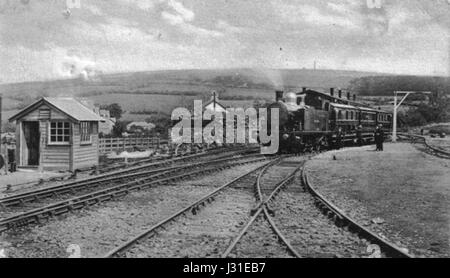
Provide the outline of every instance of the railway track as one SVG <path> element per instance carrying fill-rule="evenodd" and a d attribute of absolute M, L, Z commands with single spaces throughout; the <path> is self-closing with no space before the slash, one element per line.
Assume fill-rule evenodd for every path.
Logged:
<path fill-rule="evenodd" d="M 302 183 L 305 188 L 314 198 L 315 206 L 337 226 L 355 234 L 373 244 L 372 246 L 373 250 L 372 255 L 381 256 L 383 253 L 385 257 L 399 258 L 412 258 L 413 256 L 407 253 L 397 246 L 380 237 L 375 233 L 366 228 L 355 220 L 351 218 L 318 192 L 308 179 L 307 170 L 303 168 L 302 173 Z"/>
<path fill-rule="evenodd" d="M 346 249 L 335 253 L 348 254 L 348 244 L 353 245 L 352 253 L 359 257 L 370 257 L 371 253 L 366 253 L 366 245 L 360 242 L 359 236 L 366 241 L 380 247 L 380 251 L 387 257 L 411 257 L 400 249 L 369 232 L 360 225 L 348 218 L 340 212 L 338 216 L 323 208 L 327 204 L 333 209 L 333 213 L 337 212 L 335 206 L 323 199 L 321 195 L 314 191 L 312 186 L 305 182 L 304 191 L 300 185 L 288 187 L 301 172 L 301 178 L 305 179 L 303 166 L 305 161 L 284 161 L 279 157 L 256 169 L 239 177 L 217 189 L 163 220 L 137 236 L 107 253 L 104 257 L 133 257 L 168 256 L 166 251 L 158 251 L 162 249 L 177 247 L 172 256 L 186 256 L 190 257 L 202 254 L 202 256 L 239 257 L 254 257 L 265 256 L 284 257 L 339 256 L 333 253 L 319 254 L 313 253 L 309 250 L 302 250 L 303 246 L 294 240 L 296 235 L 287 236 L 293 231 L 289 225 L 281 225 L 275 215 L 283 215 L 283 211 L 279 211 L 275 200 L 279 198 L 284 202 L 283 198 L 277 197 L 280 192 L 288 192 L 298 194 L 299 189 L 304 196 L 312 200 L 309 208 L 315 213 L 308 217 L 314 219 L 323 213 L 322 222 L 338 235 L 336 239 L 347 238 L 356 238 L 355 242 L 349 240 L 345 242 L 336 241 L 335 237 L 331 243 L 335 249 Z M 230 217 L 225 212 L 221 213 L 219 208 L 204 210 L 200 209 L 213 201 L 220 202 L 220 198 L 224 198 L 225 191 L 231 187 L 240 189 L 254 189 L 257 201 L 257 205 L 248 211 L 243 208 L 235 209 L 234 200 L 240 198 L 234 195 L 226 200 L 222 200 L 222 206 L 232 209 L 231 215 L 238 218 L 234 223 L 240 222 L 238 229 L 219 222 Z M 212 229 L 213 239 L 204 231 Z M 186 249 L 194 253 L 175 253 Z M 309 211 L 300 211 L 299 214 L 309 213 Z M 302 230 L 299 232 L 308 235 L 306 230 Z M 189 236 L 189 242 L 184 245 L 180 242 L 186 242 Z M 210 225 L 212 223 L 219 224 L 220 227 Z M 295 232 L 302 228 L 297 226 Z M 250 213 L 248 217 L 241 216 Z M 218 230 L 222 231 L 216 237 Z M 324 203 L 316 206 L 320 201 Z M 189 218 L 185 215 L 194 215 Z M 328 231 L 323 232 L 327 236 Z M 242 222 L 244 218 L 248 219 Z"/>
<path fill-rule="evenodd" d="M 18 205 L 23 205 L 24 203 L 31 202 L 50 196 L 67 192 L 73 193 L 77 190 L 89 187 L 97 187 L 106 184 L 117 183 L 124 182 L 133 178 L 138 178 L 143 176 L 150 175 L 169 170 L 174 169 L 179 165 L 183 165 L 188 162 L 198 160 L 211 161 L 214 157 L 210 156 L 218 155 L 216 159 L 231 157 L 247 153 L 251 153 L 251 151 L 236 150 L 231 152 L 217 153 L 205 153 L 176 158 L 129 168 L 114 172 L 100 175 L 93 177 L 87 178 L 43 188 L 16 194 L 12 194 L 6 197 L 0 198 L 0 208 Z"/>
<path fill-rule="evenodd" d="M 242 161 L 234 157 L 226 159 L 216 160 L 217 164 L 210 161 L 201 163 L 192 168 L 191 166 L 184 166 L 189 171 L 178 174 L 174 174 L 184 168 L 171 169 L 170 173 L 163 176 L 146 178 L 117 185 L 104 189 L 96 191 L 83 195 L 57 202 L 20 213 L 0 220 L 0 232 L 34 223 L 39 223 L 46 219 L 72 211 L 77 210 L 126 195 L 130 192 L 143 189 L 147 187 L 164 184 L 170 182 L 175 181 L 215 172 L 240 165 L 263 161 L 267 158 L 262 157 L 250 158 L 243 158 Z M 194 167 L 200 167 L 199 171 Z"/>
<path fill-rule="evenodd" d="M 13 187 L 20 186 L 26 186 L 29 188 L 37 185 L 41 186 L 47 183 L 52 183 L 63 182 L 74 179 L 80 176 L 83 177 L 77 179 L 76 183 L 83 181 L 92 181 L 106 177 L 127 172 L 139 171 L 140 169 L 147 168 L 155 168 L 178 163 L 187 162 L 191 160 L 196 160 L 215 155 L 225 155 L 228 153 L 243 153 L 256 150 L 257 148 L 239 147 L 228 148 L 224 147 L 212 148 L 203 152 L 192 154 L 186 154 L 175 156 L 162 157 L 156 158 L 130 159 L 128 163 L 112 163 L 112 165 L 107 166 L 91 167 L 77 170 L 74 173 L 56 177 L 52 177 L 47 179 L 42 179 L 36 181 L 12 185 L 9 190 L 3 193 L 7 196 L 15 194 L 15 192 L 23 190 L 14 190 Z M 92 175 L 96 175 L 93 178 Z"/>
<path fill-rule="evenodd" d="M 450 159 L 450 153 L 439 149 L 433 146 L 428 143 L 425 137 L 417 135 L 407 134 L 398 134 L 399 137 L 401 137 L 405 138 L 415 145 L 415 143 L 420 144 L 421 144 L 426 148 L 423 151 L 429 154 L 437 157 L 446 159 Z"/>
<path fill-rule="evenodd" d="M 202 206 L 204 206 L 215 201 L 218 195 L 223 193 L 224 191 L 233 187 L 234 186 L 244 182 L 248 188 L 251 188 L 255 178 L 251 176 L 270 163 L 270 161 L 253 170 L 242 175 L 223 185 L 195 201 L 171 215 L 162 220 L 140 234 L 134 237 L 110 251 L 104 257 L 108 258 L 119 257 L 128 257 L 136 255 L 132 248 L 144 243 L 164 230 L 166 230 L 168 226 L 188 214 L 197 214 Z"/>
<path fill-rule="evenodd" d="M 316 214 L 308 215 L 310 219 L 322 218 L 323 225 L 330 227 L 342 236 L 333 238 L 330 244 L 335 250 L 345 248 L 347 253 L 347 245 L 357 245 L 352 242 L 348 243 L 334 240 L 351 235 L 358 240 L 361 238 L 364 251 L 366 241 L 379 248 L 380 253 L 387 257 L 412 257 L 401 249 L 373 233 L 343 213 L 334 205 L 327 200 L 309 183 L 304 166 L 306 159 L 302 160 L 285 157 L 280 157 L 269 161 L 255 169 L 223 185 L 162 220 L 148 229 L 107 253 L 104 257 L 131 257 L 150 256 L 160 249 L 161 244 L 154 248 L 154 241 L 164 242 L 169 241 L 175 242 L 174 246 L 179 246 L 178 250 L 195 250 L 199 253 L 176 253 L 172 256 L 199 256 L 238 257 L 256 256 L 295 257 L 339 256 L 332 252 L 325 254 L 317 254 L 308 249 L 308 244 L 315 245 L 317 240 L 310 235 L 305 227 L 312 223 L 306 222 L 292 226 L 297 219 L 311 212 L 302 208 L 293 215 L 288 212 L 299 208 L 292 204 L 303 203 L 296 199 L 291 204 L 285 195 L 290 192 L 310 199 L 309 209 L 313 210 Z M 194 176 L 215 171 L 220 165 L 211 165 L 210 169 L 195 170 L 175 177 L 173 173 L 166 177 L 124 188 L 117 188 L 113 191 L 104 190 L 98 195 L 85 198 L 75 198 L 33 211 L 21 217 L 11 219 L 10 223 L 0 222 L 0 230 L 38 222 L 43 219 L 121 196 L 135 190 L 185 178 L 185 174 L 189 176 Z M 257 162 L 261 163 L 265 160 L 256 158 L 247 163 Z M 225 207 L 231 210 L 228 214 L 219 210 Z M 256 207 L 251 196 L 252 191 L 256 196 Z M 328 236 L 329 231 L 313 231 Z M 304 241 L 303 236 L 311 236 L 312 241 Z M 241 206 L 240 201 L 248 202 L 248 206 Z M 208 229 L 213 232 L 209 236 L 204 232 Z M 247 197 L 241 194 L 247 188 Z M 213 207 L 202 211 L 203 206 Z M 311 226 L 309 233 L 317 227 Z M 300 178 L 302 183 L 293 182 Z M 369 255 L 360 253 L 359 257 Z M 187 246 L 182 243 L 188 240 Z M 202 168 L 206 164 L 198 164 Z M 213 224 L 220 224 L 219 228 Z"/>
<path fill-rule="evenodd" d="M 250 149 L 244 145 L 243 147 L 231 148 L 228 149 L 224 147 L 212 148 L 204 152 L 193 154 L 187 154 L 175 156 L 162 157 L 154 158 L 150 158 L 138 159 L 130 158 L 128 163 L 122 162 L 118 162 L 110 164 L 107 166 L 101 167 L 98 169 L 93 168 L 85 169 L 85 171 L 91 171 L 91 174 L 105 173 L 122 169 L 129 167 L 133 167 L 138 166 L 143 164 L 163 162 L 173 160 L 184 159 L 197 158 L 205 156 L 230 152 L 248 151 Z"/>
<path fill-rule="evenodd" d="M 180 165 L 176 166 L 166 167 L 149 170 L 144 170 L 121 175 L 116 175 L 103 178 L 104 179 L 85 180 L 63 184 L 46 188 L 35 190 L 24 193 L 14 195 L 0 199 L 0 207 L 6 208 L 16 206 L 24 206 L 26 203 L 37 202 L 41 201 L 47 198 L 56 197 L 67 194 L 75 195 L 76 193 L 106 187 L 110 187 L 129 182 L 139 183 L 149 181 L 166 176 L 172 175 L 176 171 L 186 170 L 218 164 L 234 160 L 246 159 L 253 157 L 260 157 L 260 155 L 256 154 L 241 157 L 233 156 L 229 158 L 216 159 L 203 162 L 192 163 L 184 166 Z"/>
<path fill-rule="evenodd" d="M 231 256 L 235 257 L 246 256 L 254 257 L 259 255 L 261 242 L 256 246 L 252 244 L 245 245 L 242 251 L 238 251 L 238 244 L 244 240 L 244 236 L 249 233 L 251 227 L 256 227 L 258 233 L 264 233 L 263 241 L 270 241 L 261 244 L 269 247 L 273 239 L 266 229 L 271 229 L 279 243 L 285 247 L 289 256 L 299 258 L 300 256 L 275 223 L 271 215 L 274 211 L 270 208 L 269 204 L 281 190 L 284 187 L 294 179 L 295 173 L 299 171 L 303 164 L 294 166 L 292 165 L 288 166 L 282 162 L 282 157 L 275 161 L 265 166 L 258 176 L 255 185 L 255 189 L 258 201 L 257 207 L 251 211 L 253 215 L 239 233 L 232 241 L 226 250 L 222 253 L 221 257 L 224 258 Z M 271 168 L 270 178 L 263 179 L 264 174 L 268 172 Z M 267 222 L 261 221 L 263 217 Z M 255 246 L 257 250 L 252 250 Z M 231 254 L 235 250 L 235 254 Z"/>
<path fill-rule="evenodd" d="M 400 248 L 377 235 L 346 215 L 314 189 L 308 181 L 303 163 L 296 162 L 296 166 L 287 176 L 277 183 L 276 180 L 285 173 L 276 166 L 284 165 L 279 160 L 268 165 L 261 171 L 256 184 L 256 188 L 259 204 L 253 212 L 253 216 L 244 227 L 222 255 L 222 257 L 252 257 L 259 256 L 262 251 L 265 255 L 272 248 L 268 242 L 276 240 L 285 247 L 289 257 L 345 257 L 349 256 L 364 257 L 378 257 L 409 258 L 413 257 Z M 298 172 L 301 172 L 301 179 L 304 190 L 299 193 L 296 188 L 289 188 Z M 257 232 L 266 236 L 255 236 L 251 229 L 252 225 Z M 329 221 L 319 219 L 317 213 L 322 213 Z M 275 237 L 264 231 L 269 227 L 274 232 Z M 262 179 L 265 172 L 269 173 L 269 178 Z M 262 249 L 258 245 L 264 245 L 269 247 Z M 250 244 L 245 244 L 246 235 Z M 294 213 L 285 212 L 290 210 Z M 239 244 L 243 245 L 239 249 Z M 259 244 L 255 245 L 256 240 Z"/>
<path fill-rule="evenodd" d="M 257 210 L 241 231 L 238 229 L 233 233 L 237 235 L 236 243 L 254 221 L 261 215 L 267 217 L 268 222 L 273 229 L 275 236 L 282 240 L 291 256 L 299 257 L 283 236 L 270 216 L 270 210 L 264 205 L 267 201 L 263 196 L 263 192 L 270 191 L 268 199 L 272 199 L 279 190 L 285 185 L 291 181 L 294 175 L 301 167 L 290 165 L 292 167 L 287 167 L 283 165 L 271 171 L 278 172 L 283 172 L 279 177 L 270 180 L 270 185 L 262 186 L 262 178 L 269 168 L 274 167 L 281 159 L 276 159 L 243 175 L 224 185 L 186 207 L 163 220 L 144 232 L 106 254 L 105 257 L 132 257 L 151 256 L 152 252 L 156 250 L 149 242 L 150 240 L 157 241 L 162 238 L 157 244 L 168 244 L 164 241 L 168 241 L 175 246 L 179 244 L 179 233 L 187 234 L 191 240 L 195 237 L 194 250 L 196 245 L 201 245 L 202 252 L 209 252 L 203 255 L 221 256 L 223 254 L 218 250 L 221 245 L 224 251 L 228 244 L 229 240 L 233 236 L 225 237 L 220 235 L 213 239 L 207 237 L 206 241 L 202 236 L 204 231 L 212 228 L 210 223 L 212 222 L 226 227 L 219 228 L 214 225 L 213 229 L 221 229 L 223 228 L 229 232 L 222 231 L 221 233 L 229 234 L 233 229 L 233 224 L 229 223 L 224 224 L 223 221 L 229 220 L 228 211 L 222 213 L 218 211 L 201 216 L 193 217 L 195 219 L 184 220 L 184 222 L 188 221 L 189 225 L 185 223 L 173 224 L 176 220 L 189 213 L 196 215 L 201 213 L 198 208 L 214 200 L 216 204 L 221 202 L 217 195 L 221 194 L 221 199 L 226 195 L 225 191 L 231 188 L 242 190 L 247 189 L 250 191 L 255 191 L 258 196 L 259 204 L 256 209 Z M 234 200 L 242 198 L 247 200 L 249 199 L 242 196 L 233 195 L 233 192 L 227 192 L 233 196 L 226 200 L 222 201 L 222 206 L 232 208 L 232 217 L 242 219 L 234 221 L 233 223 L 240 222 L 244 218 L 248 218 L 247 215 L 251 210 L 251 206 L 245 209 L 245 206 L 236 208 L 240 204 L 233 204 Z M 208 241 L 210 246 L 202 245 Z M 195 254 L 188 254 L 188 256 L 195 256 Z M 263 184 L 269 183 L 266 179 Z M 174 227 L 167 227 L 170 225 L 176 225 Z M 227 253 L 234 247 L 225 251 Z M 187 248 L 180 247 L 176 250 Z M 177 233 L 176 224 L 179 228 Z M 218 218 L 220 223 L 216 223 Z M 157 239 L 154 238 L 158 235 Z"/>

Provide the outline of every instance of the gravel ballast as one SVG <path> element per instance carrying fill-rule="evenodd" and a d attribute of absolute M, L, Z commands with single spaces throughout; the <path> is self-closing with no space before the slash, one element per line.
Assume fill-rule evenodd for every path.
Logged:
<path fill-rule="evenodd" d="M 222 171 L 220 175 L 216 173 L 208 177 L 200 177 L 195 179 L 200 186 L 193 186 L 184 181 L 167 185 L 159 186 L 138 192 L 134 192 L 116 201 L 107 202 L 57 219 L 53 219 L 41 226 L 29 226 L 18 230 L 6 232 L 0 236 L 0 249 L 4 247 L 7 257 L 68 257 L 74 248 L 80 248 L 80 257 L 95 257 L 102 256 L 118 245 L 126 241 L 170 215 L 210 192 L 216 187 L 230 181 L 243 174 L 264 164 L 265 162 L 248 164 Z"/>

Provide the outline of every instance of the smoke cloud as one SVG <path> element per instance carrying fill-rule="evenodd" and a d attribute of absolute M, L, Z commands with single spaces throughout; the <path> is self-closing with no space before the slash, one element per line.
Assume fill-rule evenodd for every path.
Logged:
<path fill-rule="evenodd" d="M 86 58 L 82 58 L 76 55 L 66 55 L 62 61 L 60 70 L 62 77 L 71 78 L 80 78 L 87 81 L 95 79 L 101 71 L 97 69 L 97 66 L 95 62 Z"/>

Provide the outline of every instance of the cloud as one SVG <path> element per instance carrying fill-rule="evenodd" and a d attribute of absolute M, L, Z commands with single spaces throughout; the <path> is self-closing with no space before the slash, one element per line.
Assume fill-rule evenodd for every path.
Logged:
<path fill-rule="evenodd" d="M 324 27 L 337 27 L 349 29 L 359 29 L 358 22 L 355 21 L 354 18 L 335 13 L 331 13 L 310 4 L 295 4 L 283 2 L 281 0 L 277 0 L 273 2 L 273 3 L 276 10 L 283 19 L 289 23 L 297 25 L 305 23 L 315 26 Z M 345 5 L 336 6 L 331 5 L 334 10 L 339 9 L 340 11 L 339 13 L 345 10 Z"/>
<path fill-rule="evenodd" d="M 146 10 L 152 10 L 156 5 L 158 3 L 163 2 L 160 0 L 117 0 L 122 4 L 129 5 L 138 7 L 139 9 Z M 110 0 L 107 2 L 112 1 Z"/>
<path fill-rule="evenodd" d="M 161 17 L 172 26 L 178 26 L 184 33 L 188 34 L 192 34 L 197 36 L 210 37 L 220 37 L 224 35 L 220 32 L 215 30 L 211 30 L 197 26 L 191 23 L 195 17 L 195 13 L 191 10 L 184 7 L 183 4 L 174 0 L 169 0 L 168 5 L 172 10 L 171 12 L 165 11 L 161 11 Z"/>
<path fill-rule="evenodd" d="M 240 33 L 244 32 L 244 28 L 242 28 L 236 27 L 223 20 L 218 20 L 216 26 L 219 30 L 222 30 L 227 33 Z"/>
<path fill-rule="evenodd" d="M 185 8 L 183 4 L 174 0 L 169 0 L 168 3 L 168 5 L 172 8 L 186 21 L 193 21 L 195 17 L 195 13 L 193 11 L 186 8 Z"/>
<path fill-rule="evenodd" d="M 212 1 L 196 0 L 82 0 L 80 9 L 72 9 L 70 17 L 66 19 L 61 13 L 65 8 L 65 1 L 45 0 L 30 0 L 27 5 L 19 1 L 0 1 L 0 62 L 7 65 L 0 73 L 0 82 L 9 82 L 78 76 L 86 77 L 100 69 L 105 72 L 156 70 L 160 69 L 241 67 L 292 68 L 310 67 L 316 59 L 320 67 L 426 74 L 449 74 L 450 62 L 449 53 L 450 5 L 443 1 L 401 0 L 384 1 L 380 9 L 369 9 L 365 0 L 270 0 L 266 1 L 248 0 L 216 0 Z"/>
<path fill-rule="evenodd" d="M 185 22 L 184 18 L 180 15 L 175 15 L 171 13 L 164 11 L 161 14 L 162 18 L 166 20 L 169 24 L 173 25 L 177 25 L 185 23 Z"/>

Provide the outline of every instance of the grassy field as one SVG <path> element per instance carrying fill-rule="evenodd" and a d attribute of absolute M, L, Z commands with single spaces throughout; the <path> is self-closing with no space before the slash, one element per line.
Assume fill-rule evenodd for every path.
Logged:
<path fill-rule="evenodd" d="M 328 198 L 354 218 L 360 221 L 379 233 L 388 237 L 392 242 L 412 250 L 415 255 L 422 256 L 450 256 L 450 163 L 446 160 L 437 158 L 421 152 L 409 144 L 403 143 L 396 144 L 385 144 L 385 152 L 373 152 L 374 147 L 356 148 L 346 149 L 331 153 L 325 153 L 314 158 L 308 166 L 311 180 L 318 189 Z M 380 225 L 371 222 L 376 218 L 382 218 Z M 332 154 L 336 154 L 337 160 L 332 160 Z"/>

